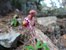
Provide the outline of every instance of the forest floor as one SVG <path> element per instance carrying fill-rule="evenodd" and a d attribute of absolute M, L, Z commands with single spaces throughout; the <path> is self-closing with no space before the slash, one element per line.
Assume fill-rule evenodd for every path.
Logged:
<path fill-rule="evenodd" d="M 59 49 L 60 50 L 66 50 L 66 18 L 60 19 L 58 17 L 57 22 L 58 26 L 60 27 L 59 31 L 58 31 L 58 30 L 55 32 L 49 32 L 46 28 L 45 26 L 44 28 L 44 26 L 37 23 L 35 27 L 37 27 L 39 29 L 49 37 L 52 41 Z M 12 19 L 15 13 L 11 13 L 7 15 L 2 17 L 1 19 L 0 17 L 0 28 L 3 28 L 4 31 L 8 31 L 4 28 L 7 26 L 11 27 L 10 26 L 9 21 Z M 17 50 L 22 50 L 22 46 L 24 45 L 20 45 L 20 46 L 15 49 Z M 20 17 L 23 21 L 24 18 L 24 16 L 23 18 L 21 14 L 19 14 L 19 19 Z M 26 31 L 22 30 L 25 31 L 22 33 L 26 32 L 25 33 L 29 32 L 25 30 Z M 58 33 L 58 32 L 60 31 L 60 33 Z M 16 29 L 18 28 L 17 26 Z M 22 44 L 21 42 L 20 44 Z M 4 25 L 1 25 L 2 24 Z M 19 30 L 18 29 L 18 31 L 19 31 Z M 28 40 L 28 39 L 27 38 L 27 40 Z"/>

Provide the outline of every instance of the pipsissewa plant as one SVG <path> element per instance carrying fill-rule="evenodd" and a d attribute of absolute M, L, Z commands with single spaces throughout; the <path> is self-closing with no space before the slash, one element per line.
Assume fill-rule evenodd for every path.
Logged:
<path fill-rule="evenodd" d="M 35 48 L 33 46 L 29 45 L 30 46 L 25 46 L 25 49 L 28 50 L 37 50 L 41 48 L 43 48 L 45 50 L 50 50 L 46 42 L 44 43 L 42 43 L 39 41 L 38 40 Z"/>
<path fill-rule="evenodd" d="M 11 25 L 15 27 L 18 26 L 19 23 L 16 18 L 17 15 L 14 15 L 13 19 L 11 21 Z"/>

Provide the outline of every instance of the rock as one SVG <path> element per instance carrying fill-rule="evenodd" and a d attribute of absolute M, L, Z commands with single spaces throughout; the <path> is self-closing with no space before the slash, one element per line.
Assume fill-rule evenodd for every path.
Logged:
<path fill-rule="evenodd" d="M 12 29 L 9 29 L 11 30 L 7 33 L 3 34 L 4 33 L 0 34 L 0 45 L 2 45 L 2 46 L 7 48 L 14 47 L 16 46 L 17 40 L 16 40 L 18 36 L 19 38 L 20 34 L 21 33 L 18 33 Z"/>
<path fill-rule="evenodd" d="M 35 27 L 41 30 L 44 34 L 45 31 L 46 33 L 47 27 L 44 27 L 44 26 L 37 23 L 36 23 Z"/>
<path fill-rule="evenodd" d="M 53 23 L 56 23 L 57 19 L 56 16 L 52 16 L 50 17 L 43 17 L 37 18 L 37 22 L 42 25 L 45 26 L 47 26 Z"/>

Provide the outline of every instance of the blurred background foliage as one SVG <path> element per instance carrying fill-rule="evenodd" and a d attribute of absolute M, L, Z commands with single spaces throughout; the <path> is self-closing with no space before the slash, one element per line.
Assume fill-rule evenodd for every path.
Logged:
<path fill-rule="evenodd" d="M 28 14 L 28 11 L 32 9 L 34 9 L 38 11 L 38 15 L 36 15 L 42 17 L 43 16 L 54 15 L 59 16 L 60 15 L 61 16 L 66 15 L 66 5 L 65 0 L 64 1 L 62 0 L 62 4 L 60 1 L 61 0 L 55 0 L 60 4 L 60 8 L 59 6 L 58 8 L 55 2 L 52 1 L 54 0 L 50 0 L 51 4 L 50 2 L 51 6 L 50 8 L 47 4 L 48 3 L 43 2 L 47 0 L 0 0 L 0 14 L 3 15 L 7 13 L 16 9 L 18 9 L 25 14 Z"/>

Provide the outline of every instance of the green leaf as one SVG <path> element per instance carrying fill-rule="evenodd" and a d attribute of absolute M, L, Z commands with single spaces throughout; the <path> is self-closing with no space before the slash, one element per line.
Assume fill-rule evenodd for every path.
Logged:
<path fill-rule="evenodd" d="M 25 49 L 30 50 L 34 50 L 33 46 L 25 46 Z"/>
<path fill-rule="evenodd" d="M 38 48 L 42 48 L 42 45 L 40 41 L 38 41 L 36 45 L 37 50 Z"/>
<path fill-rule="evenodd" d="M 50 50 L 46 42 L 45 44 L 44 42 L 43 46 L 45 50 Z"/>
<path fill-rule="evenodd" d="M 16 18 L 13 18 L 11 22 L 11 25 L 16 27 L 18 24 L 18 22 Z"/>

